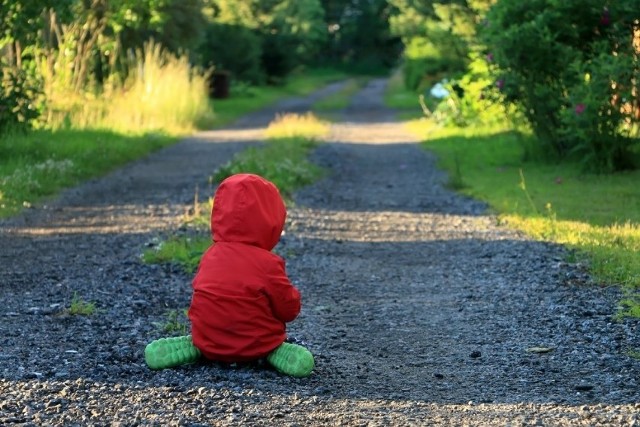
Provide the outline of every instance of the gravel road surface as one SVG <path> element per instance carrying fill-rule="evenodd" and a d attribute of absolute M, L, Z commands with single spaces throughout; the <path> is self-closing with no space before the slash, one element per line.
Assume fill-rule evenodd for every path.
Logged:
<path fill-rule="evenodd" d="M 640 362 L 626 354 L 640 347 L 639 321 L 613 319 L 621 293 L 615 287 L 593 282 L 583 266 L 569 262 L 565 248 L 532 240 L 498 225 L 482 203 L 455 194 L 444 187 L 445 175 L 436 168 L 435 161 L 381 103 L 385 80 L 372 80 L 339 115 L 328 139 L 313 153 L 313 160 L 329 170 L 325 178 L 298 193 L 290 209 L 286 232 L 276 250 L 287 258 L 288 273 L 303 295 L 303 313 L 290 326 L 291 335 L 306 342 L 316 357 L 316 371 L 308 379 L 292 379 L 261 367 L 227 367 L 207 362 L 158 372 L 147 370 L 143 358 L 144 345 L 162 335 L 155 323 L 166 321 L 166 310 L 182 310 L 190 304 L 190 277 L 174 267 L 141 264 L 140 252 L 178 226 L 198 187 L 201 197 L 212 192 L 207 176 L 239 150 L 262 140 L 262 130 L 278 111 L 307 111 L 313 102 L 341 87 L 336 83 L 306 98 L 294 99 L 246 117 L 229 128 L 202 133 L 76 188 L 0 224 L 0 425 L 105 425 L 424 426 L 640 426 Z M 74 316 L 63 313 L 75 293 L 98 307 L 93 316 Z"/>

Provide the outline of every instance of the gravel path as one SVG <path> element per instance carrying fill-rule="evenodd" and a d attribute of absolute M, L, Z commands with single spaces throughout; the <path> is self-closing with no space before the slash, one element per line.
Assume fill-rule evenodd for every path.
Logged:
<path fill-rule="evenodd" d="M 434 161 L 380 103 L 384 80 L 374 80 L 355 97 L 328 139 L 314 154 L 314 160 L 330 169 L 328 177 L 298 193 L 295 206 L 290 208 L 287 232 L 277 250 L 287 257 L 290 277 L 303 293 L 303 314 L 291 325 L 290 334 L 307 342 L 316 357 L 317 369 L 309 379 L 296 380 L 262 368 L 229 368 L 206 363 L 153 373 L 145 367 L 142 352 L 147 342 L 162 335 L 155 327 L 168 309 L 184 309 L 190 302 L 190 278 L 171 267 L 142 265 L 137 258 L 147 244 L 176 225 L 192 201 L 196 186 L 208 194 L 207 176 L 234 153 L 261 138 L 260 129 L 279 111 L 306 111 L 311 102 L 339 88 L 336 84 L 305 99 L 296 99 L 248 117 L 228 129 L 203 133 L 93 182 L 64 193 L 60 198 L 0 224 L 0 424 L 37 425 L 319 425 L 524 425 L 640 425 L 640 363 L 625 353 L 640 346 L 637 320 L 613 321 L 619 293 L 615 288 L 593 284 L 581 266 L 567 263 L 564 249 L 531 240 L 497 225 L 481 203 L 458 196 L 443 188 L 444 175 L 434 167 Z M 61 314 L 75 293 L 97 303 L 98 313 L 87 317 Z M 538 346 L 553 350 L 543 353 L 530 351 Z"/>

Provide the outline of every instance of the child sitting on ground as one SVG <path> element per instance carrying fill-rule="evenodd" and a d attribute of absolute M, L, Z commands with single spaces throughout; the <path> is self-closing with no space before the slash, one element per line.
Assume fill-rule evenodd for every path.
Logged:
<path fill-rule="evenodd" d="M 224 180 L 215 193 L 211 224 L 214 243 L 204 254 L 193 282 L 193 296 L 188 314 L 191 322 L 192 336 L 158 339 L 145 348 L 145 360 L 151 369 L 162 369 L 195 362 L 201 355 L 210 360 L 231 363 L 252 361 L 264 358 L 280 372 L 297 377 L 309 376 L 314 366 L 313 356 L 305 347 L 286 342 L 285 324 L 295 319 L 300 311 L 300 294 L 287 277 L 283 259 L 271 252 L 278 242 L 284 227 L 286 208 L 278 190 L 274 184 L 259 176 L 250 174 L 236 174 Z"/>

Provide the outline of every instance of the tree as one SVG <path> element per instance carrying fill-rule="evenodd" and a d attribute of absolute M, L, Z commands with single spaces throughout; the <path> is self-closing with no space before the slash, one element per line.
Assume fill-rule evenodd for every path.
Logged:
<path fill-rule="evenodd" d="M 319 53 L 327 39 L 328 34 L 325 19 L 324 8 L 319 0 L 284 0 L 273 9 L 272 16 L 268 25 L 284 36 L 293 40 L 295 46 L 293 51 L 301 63 L 309 62 L 313 57 Z"/>
<path fill-rule="evenodd" d="M 358 67 L 363 71 L 370 71 L 395 64 L 399 54 L 401 46 L 400 39 L 390 32 L 389 21 L 393 8 L 387 0 L 349 0 L 345 1 L 329 0 L 321 0 L 326 12 L 326 20 L 329 36 L 326 50 L 328 56 L 336 62 L 344 64 L 349 64 L 351 69 Z"/>

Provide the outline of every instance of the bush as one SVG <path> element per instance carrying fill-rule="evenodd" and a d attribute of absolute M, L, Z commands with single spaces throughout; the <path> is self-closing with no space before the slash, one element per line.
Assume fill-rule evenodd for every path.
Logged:
<path fill-rule="evenodd" d="M 403 68 L 406 88 L 412 90 L 421 90 L 439 80 L 444 76 L 450 76 L 463 71 L 465 67 L 465 59 L 454 52 L 449 53 L 440 51 L 429 39 L 422 37 L 414 37 L 409 40 L 405 48 Z"/>
<path fill-rule="evenodd" d="M 213 67 L 217 70 L 225 70 L 230 72 L 234 81 L 238 80 L 258 84 L 264 80 L 264 74 L 261 67 L 262 50 L 260 37 L 249 28 L 239 25 L 211 22 L 207 28 L 204 39 L 198 50 L 202 63 L 207 67 Z"/>
<path fill-rule="evenodd" d="M 475 125 L 493 125 L 506 124 L 508 115 L 504 113 L 512 113 L 512 111 L 506 110 L 500 103 L 496 103 L 496 90 L 492 87 L 486 61 L 476 55 L 471 55 L 471 60 L 466 73 L 458 79 L 444 84 L 444 88 L 449 92 L 448 96 L 438 102 L 433 111 L 433 118 L 440 124 L 446 126 L 450 125 L 460 127 Z"/>
<path fill-rule="evenodd" d="M 489 11 L 482 34 L 488 48 L 487 58 L 493 65 L 496 86 L 502 91 L 504 103 L 517 105 L 527 119 L 540 142 L 562 159 L 579 154 L 589 170 L 612 171 L 629 167 L 630 149 L 634 141 L 621 133 L 621 129 L 637 129 L 638 85 L 640 78 L 638 54 L 640 50 L 640 24 L 637 19 L 640 14 L 640 2 L 614 2 L 604 8 L 601 0 L 570 1 L 558 0 L 533 0 L 525 2 L 510 0 L 498 0 Z"/>
<path fill-rule="evenodd" d="M 20 130 L 29 128 L 40 115 L 42 110 L 42 82 L 37 77 L 32 69 L 22 69 L 15 66 L 9 66 L 3 62 L 0 66 L 0 128 L 4 134 L 8 129 L 18 129 Z M 27 65 L 33 65 L 31 62 Z"/>
<path fill-rule="evenodd" d="M 294 69 L 297 64 L 296 59 L 291 53 L 295 50 L 296 45 L 294 37 L 278 34 L 262 33 L 262 55 L 261 60 L 262 68 L 265 72 L 269 83 L 281 83 L 288 74 Z"/>

